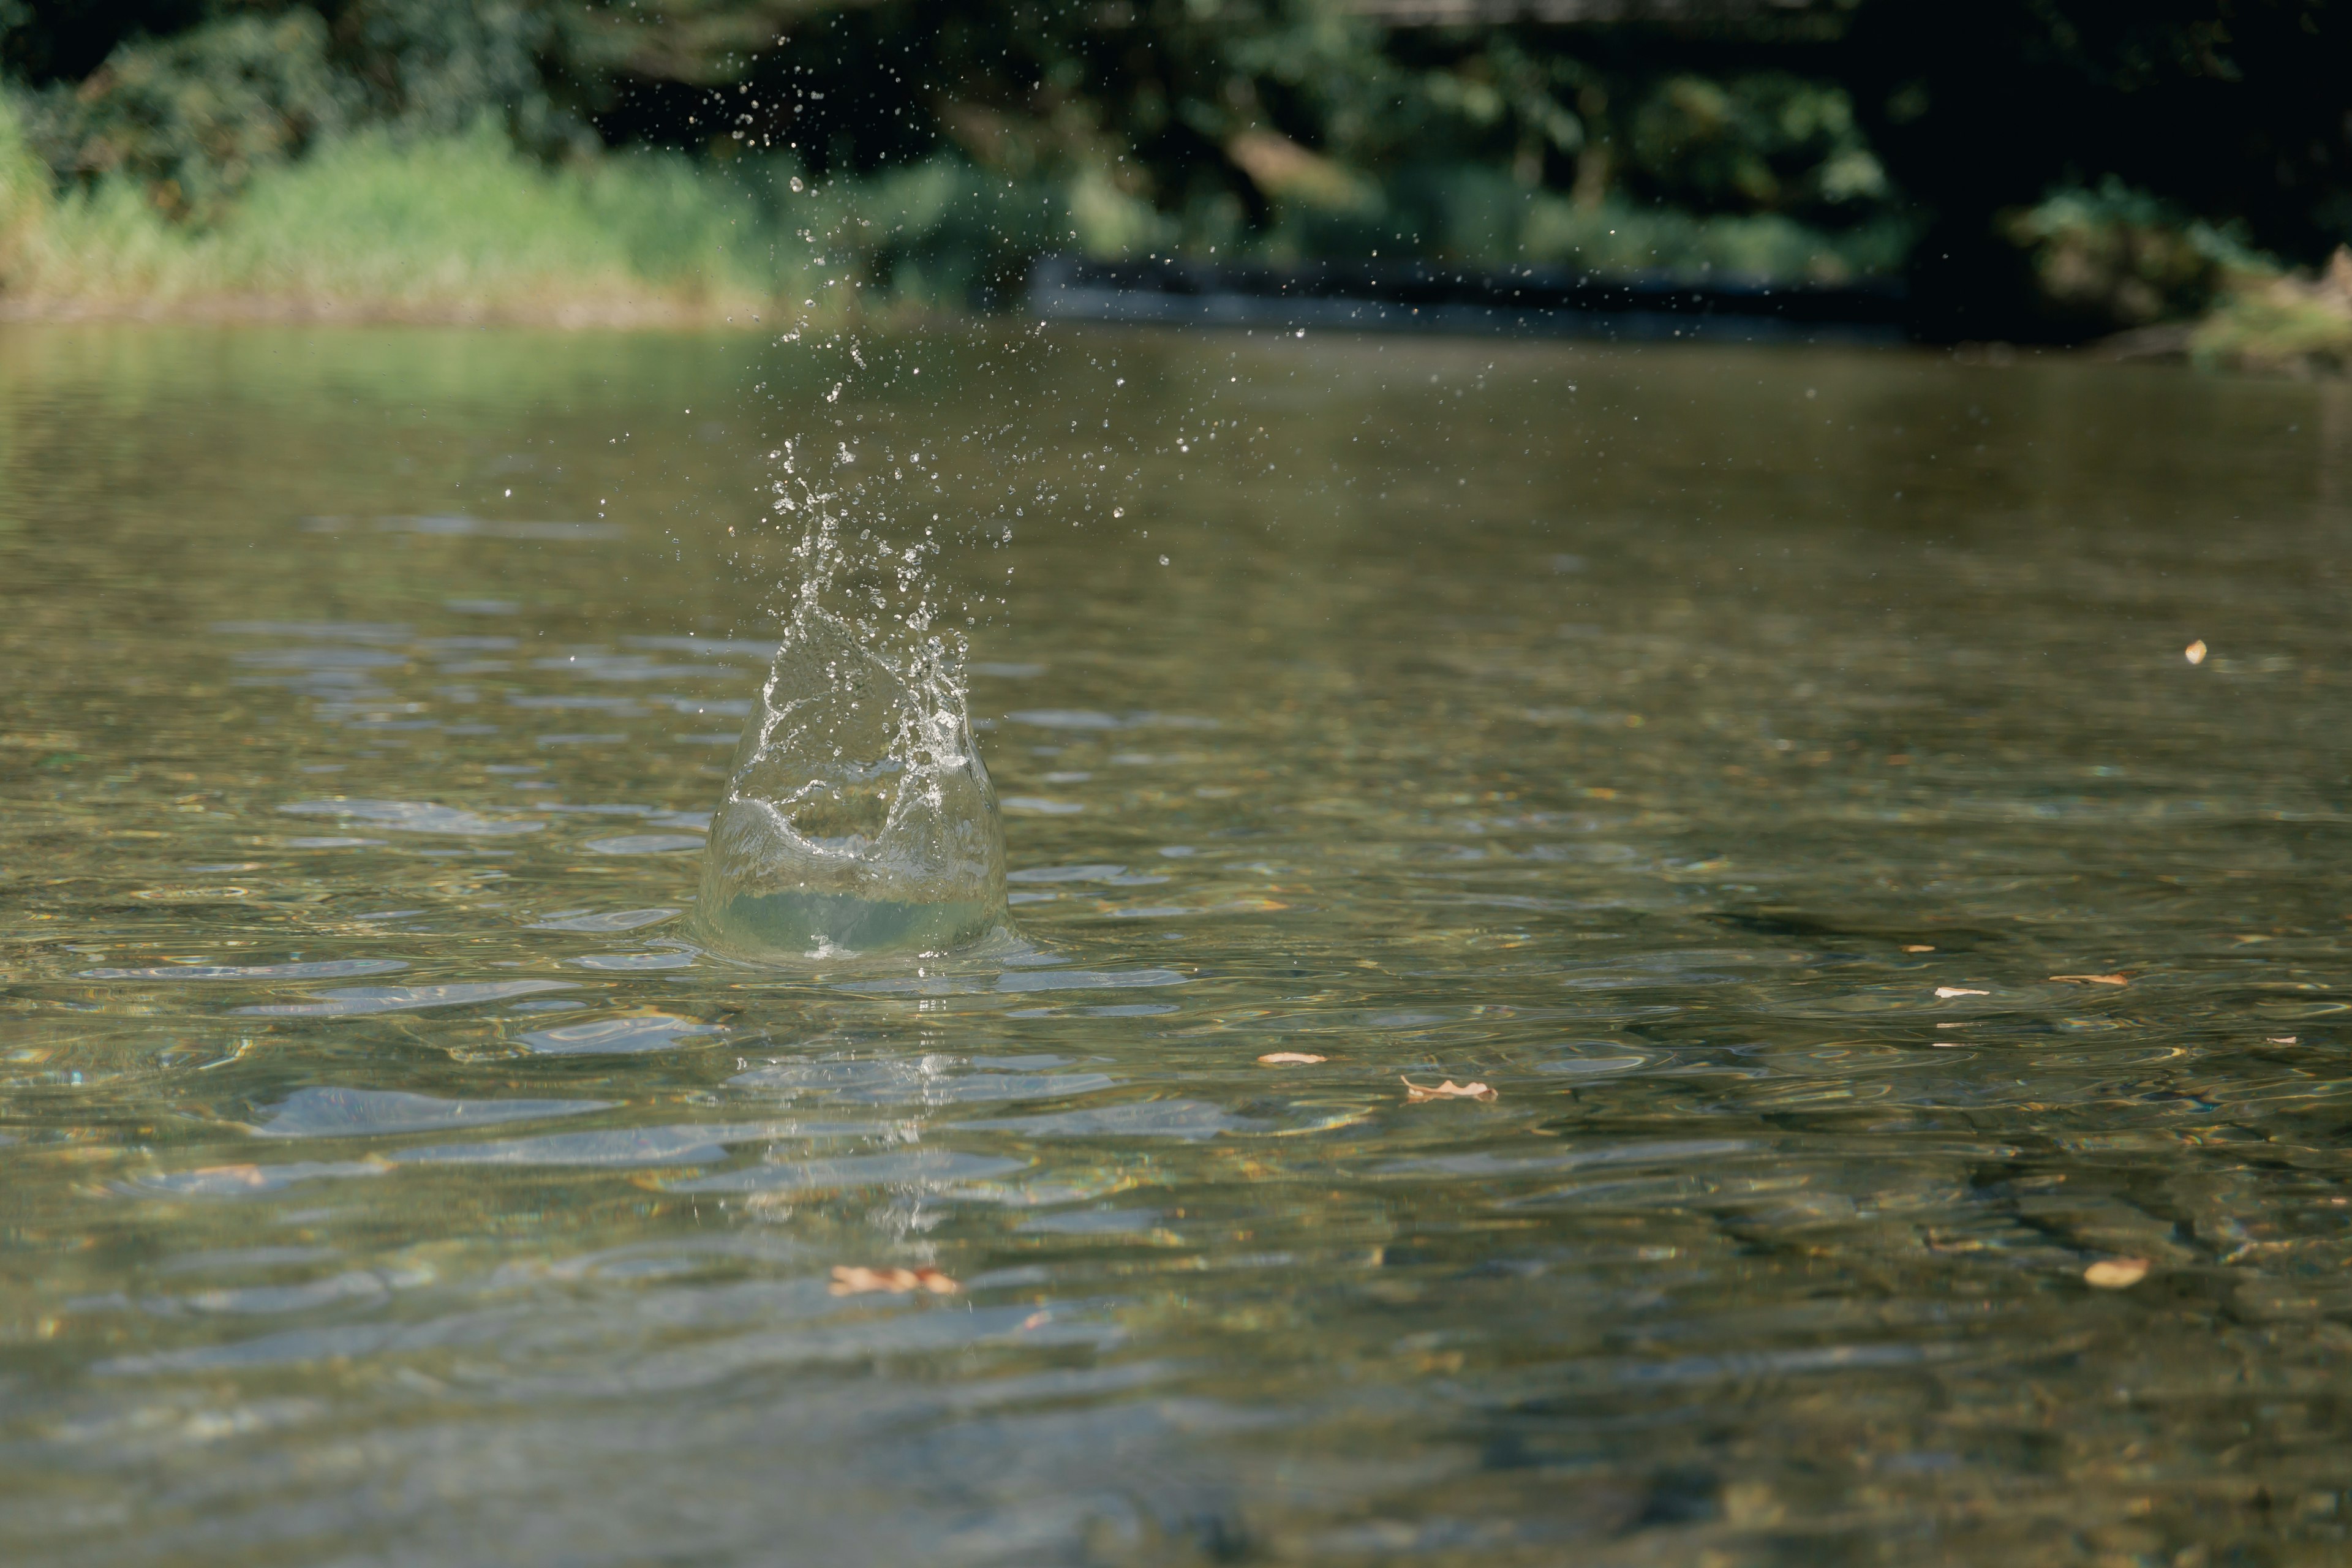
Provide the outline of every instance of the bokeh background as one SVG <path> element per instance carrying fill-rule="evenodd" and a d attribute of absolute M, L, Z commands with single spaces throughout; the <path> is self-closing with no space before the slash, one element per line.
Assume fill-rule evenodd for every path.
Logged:
<path fill-rule="evenodd" d="M 719 323 L 859 313 L 1013 309 L 1040 254 L 1292 266 L 1322 258 L 1786 284 L 1899 283 L 1921 338 L 2056 342 L 2137 333 L 2120 347 L 2304 368 L 2343 363 L 2352 337 L 2352 261 L 2326 269 L 2352 232 L 2352 11 L 2315 0 L 0 0 L 0 309 L 17 315 L 212 314 Z"/>

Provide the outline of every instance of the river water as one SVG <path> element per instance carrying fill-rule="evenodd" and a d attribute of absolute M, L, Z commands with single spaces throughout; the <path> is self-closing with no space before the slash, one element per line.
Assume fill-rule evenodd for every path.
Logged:
<path fill-rule="evenodd" d="M 845 344 L 485 332 L 8 327 L 0 348 L 0 1550 L 16 1563 L 2341 1563 L 2352 1531 L 2352 1137 L 2347 1119 L 2352 389 L 2026 359 L 1423 340 L 938 332 Z M 789 436 L 889 467 L 894 526 L 940 514 L 940 592 L 971 640 L 971 710 L 1003 811 L 1017 943 L 990 959 L 755 968 L 701 953 L 690 921 L 703 833 L 774 638 L 768 453 Z"/>

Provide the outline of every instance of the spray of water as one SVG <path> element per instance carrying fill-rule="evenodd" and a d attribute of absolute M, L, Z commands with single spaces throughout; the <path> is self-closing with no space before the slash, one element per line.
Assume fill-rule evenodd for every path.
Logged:
<path fill-rule="evenodd" d="M 706 944 L 735 957 L 772 962 L 824 960 L 847 954 L 939 952 L 979 941 L 1005 928 L 1004 844 L 993 792 L 974 742 L 966 700 L 963 637 L 938 629 L 930 563 L 939 548 L 932 526 L 920 538 L 896 544 L 857 517 L 856 454 L 844 442 L 828 463 L 791 444 L 774 452 L 773 511 L 781 525 L 798 531 L 779 648 L 737 751 L 703 864 L 697 918 Z"/>

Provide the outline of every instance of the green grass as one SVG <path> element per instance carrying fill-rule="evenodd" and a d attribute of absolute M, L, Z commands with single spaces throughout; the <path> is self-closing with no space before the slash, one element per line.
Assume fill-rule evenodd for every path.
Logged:
<path fill-rule="evenodd" d="M 2190 358 L 2200 364 L 2302 374 L 2328 371 L 2352 373 L 2352 247 L 2342 247 L 2316 279 L 2285 277 L 2243 279 L 2196 326 L 2188 342 Z"/>
<path fill-rule="evenodd" d="M 682 158 L 614 157 L 578 168 L 545 169 L 520 158 L 496 132 L 401 143 L 373 133 L 356 136 L 257 179 L 220 222 L 198 227 L 169 219 L 132 183 L 113 181 L 57 197 L 6 125 L 0 123 L 0 290 L 19 313 L 314 315 L 453 320 L 685 321 L 755 311 L 793 281 L 778 271 L 775 219 L 740 185 L 699 175 Z"/>
<path fill-rule="evenodd" d="M 1601 274 L 1661 272 L 1685 279 L 1707 278 L 1834 284 L 1866 277 L 1899 275 L 1916 231 L 1910 220 L 1891 216 L 1840 232 L 1825 231 L 1778 215 L 1698 217 L 1686 213 L 1608 202 L 1588 208 L 1549 195 L 1531 202 L 1521 235 L 1527 258 Z"/>
<path fill-rule="evenodd" d="M 343 139 L 298 163 L 261 173 L 216 222 L 196 225 L 167 217 L 135 183 L 114 179 L 58 195 L 0 100 L 0 308 L 14 315 L 367 319 L 626 325 L 837 319 L 883 309 L 963 302 L 977 284 L 1013 285 L 1027 255 L 1087 242 L 1112 251 L 1159 235 L 1148 208 L 1080 179 L 1067 192 L 1038 182 L 1009 183 L 947 157 L 862 181 L 811 185 L 784 160 L 745 158 L 714 168 L 669 153 L 624 152 L 551 169 L 520 156 L 493 129 L 455 138 L 398 140 L 373 132 Z"/>
<path fill-rule="evenodd" d="M 1029 257 L 1056 249 L 1108 257 L 1177 250 L 1279 260 L 1316 254 L 1429 255 L 1474 266 L 1537 261 L 1600 271 L 1835 280 L 1897 267 L 1907 235 L 1890 226 L 1832 236 L 1780 218 L 1713 218 L 1621 206 L 1580 207 L 1478 170 L 1425 170 L 1346 216 L 1283 210 L 1265 234 L 1243 236 L 1220 214 L 1161 215 L 1096 173 L 1008 181 L 950 154 L 859 180 L 811 184 L 786 160 L 751 154 L 715 165 L 658 152 L 621 152 L 553 167 L 523 157 L 493 128 L 434 140 L 362 132 L 255 176 L 237 200 L 207 223 L 171 217 L 127 178 L 57 191 L 0 94 L 0 312 L 16 316 L 362 320 L 593 325 L 787 324 L 1012 299 Z"/>

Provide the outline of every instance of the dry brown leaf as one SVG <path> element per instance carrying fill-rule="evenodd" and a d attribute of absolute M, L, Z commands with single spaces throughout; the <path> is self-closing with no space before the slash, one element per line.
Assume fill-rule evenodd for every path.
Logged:
<path fill-rule="evenodd" d="M 266 1185 L 268 1178 L 259 1165 L 251 1163 L 236 1163 L 197 1168 L 190 1173 L 192 1176 L 208 1178 L 236 1183 L 243 1185 L 258 1188 Z"/>
<path fill-rule="evenodd" d="M 1940 986 L 1935 989 L 1935 995 L 1939 999 L 1948 999 L 1964 996 L 1979 996 L 1990 994 L 1987 991 L 1976 989 L 1945 986 Z"/>
<path fill-rule="evenodd" d="M 837 1296 L 880 1291 L 906 1293 L 919 1289 L 944 1295 L 960 1293 L 961 1287 L 959 1282 L 936 1268 L 922 1267 L 911 1269 L 896 1268 L 877 1269 L 854 1266 L 834 1266 L 829 1293 Z"/>
<path fill-rule="evenodd" d="M 2207 646 L 2201 638 L 2189 645 L 2184 650 L 2184 656 L 2192 666 L 2200 665 L 2207 656 L 2208 650 Z"/>
<path fill-rule="evenodd" d="M 2144 1258 L 2113 1258 L 2094 1262 L 2085 1268 L 2083 1277 L 2093 1287 L 2109 1289 L 2123 1289 L 2137 1284 L 2146 1278 L 2151 1268 L 2150 1260 Z"/>
<path fill-rule="evenodd" d="M 1449 1079 L 1433 1087 L 1417 1084 L 1400 1075 L 1408 1090 L 1408 1101 L 1414 1102 L 1441 1099 L 1467 1099 L 1492 1100 L 1497 1097 L 1496 1091 L 1483 1082 L 1458 1085 Z"/>
<path fill-rule="evenodd" d="M 1902 944 L 1901 951 L 1909 953 L 1917 953 L 1931 952 L 1936 951 L 1935 947 L 1929 944 Z"/>
<path fill-rule="evenodd" d="M 1286 1065 L 1290 1064 L 1309 1065 L 1325 1063 L 1328 1058 L 1319 1055 L 1284 1051 L 1263 1055 L 1255 1058 L 1258 1062 L 1270 1065 Z"/>
<path fill-rule="evenodd" d="M 2120 986 L 2126 985 L 2129 982 L 2128 975 L 2119 973 L 2105 974 L 2059 974 L 2049 977 L 2053 982 Z"/>

